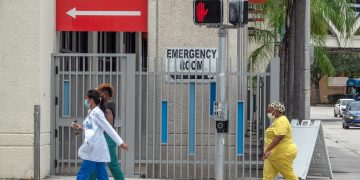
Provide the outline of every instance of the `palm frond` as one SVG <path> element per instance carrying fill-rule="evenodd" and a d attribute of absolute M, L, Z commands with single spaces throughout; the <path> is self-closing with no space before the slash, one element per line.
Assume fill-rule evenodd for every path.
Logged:
<path fill-rule="evenodd" d="M 315 61 L 314 64 L 318 65 L 321 69 L 321 71 L 325 74 L 330 76 L 334 76 L 335 74 L 335 70 L 332 64 L 332 63 L 326 53 L 326 52 L 323 47 L 315 47 L 314 50 L 315 57 Z"/>
<path fill-rule="evenodd" d="M 249 41 L 252 42 L 259 43 L 274 42 L 276 35 L 273 31 L 264 29 L 254 28 L 249 33 Z"/>
<path fill-rule="evenodd" d="M 252 70 L 255 65 L 260 61 L 262 61 L 270 59 L 273 55 L 274 47 L 274 43 L 272 42 L 267 42 L 265 43 L 264 43 L 259 47 L 252 51 L 249 57 L 248 70 Z"/>
<path fill-rule="evenodd" d="M 356 17 L 355 12 L 352 6 L 355 0 L 311 0 L 311 37 L 313 44 L 315 47 L 315 60 L 319 68 L 323 70 L 324 74 L 333 75 L 335 72 L 334 68 L 331 63 L 325 52 L 324 46 L 328 33 L 329 26 L 328 21 L 331 21 L 336 28 L 344 39 L 348 39 L 352 34 L 353 26 L 356 21 Z M 264 16 L 266 19 L 266 25 L 269 26 L 265 29 L 255 29 L 249 37 L 250 42 L 255 42 L 261 45 L 250 54 L 249 66 L 253 66 L 259 61 L 265 59 L 269 59 L 273 54 L 276 39 L 278 36 L 287 25 L 285 20 L 289 18 L 291 11 L 288 9 L 294 8 L 292 4 L 294 0 L 267 0 L 264 6 L 265 12 Z M 285 33 L 286 35 L 290 34 Z"/>

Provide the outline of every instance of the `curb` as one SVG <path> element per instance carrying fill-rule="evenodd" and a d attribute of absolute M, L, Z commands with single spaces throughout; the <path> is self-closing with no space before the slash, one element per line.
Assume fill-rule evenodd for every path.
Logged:
<path fill-rule="evenodd" d="M 325 122 L 340 122 L 343 120 L 341 119 L 309 119 L 312 120 L 319 120 Z"/>

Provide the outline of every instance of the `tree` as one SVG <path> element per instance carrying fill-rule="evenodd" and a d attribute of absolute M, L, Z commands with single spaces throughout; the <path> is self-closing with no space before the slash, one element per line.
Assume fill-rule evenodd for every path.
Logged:
<path fill-rule="evenodd" d="M 311 82 L 315 85 L 316 91 L 316 102 L 321 104 L 320 97 L 320 81 L 325 75 L 330 76 L 336 75 L 356 78 L 360 78 L 360 53 L 353 52 L 325 52 L 325 49 L 318 52 L 318 47 L 315 51 L 316 59 L 317 59 L 312 66 L 311 71 Z M 323 55 L 324 51 L 326 54 Z"/>
<path fill-rule="evenodd" d="M 303 31 L 304 0 L 268 0 L 264 6 L 265 12 L 265 18 L 268 22 L 259 30 L 268 32 L 255 33 L 262 37 L 251 37 L 250 40 L 254 40 L 263 45 L 250 54 L 250 63 L 256 63 L 258 57 L 266 58 L 271 53 L 268 47 L 271 45 L 275 49 L 275 44 L 279 41 L 280 45 L 277 53 L 279 54 L 281 62 L 280 64 L 281 74 L 281 85 L 280 100 L 284 102 L 287 107 L 287 115 L 291 118 L 297 118 L 301 119 L 303 112 L 298 110 L 304 102 L 303 97 L 300 96 L 303 84 L 301 75 L 303 68 L 304 54 L 303 56 L 304 45 L 302 44 L 302 38 L 299 34 Z M 327 35 L 329 24 L 335 27 L 340 32 L 342 40 L 350 37 L 352 31 L 352 27 L 356 19 L 354 11 L 351 6 L 352 0 L 311 0 L 311 5 L 310 9 L 311 17 L 311 39 L 315 47 L 315 68 L 321 69 L 321 74 L 330 74 L 334 72 L 333 68 L 324 51 L 325 39 Z M 269 33 L 274 38 L 270 40 Z M 278 36 L 282 33 L 283 37 Z M 293 111 L 295 109 L 298 111 Z"/>
<path fill-rule="evenodd" d="M 316 93 L 316 101 L 317 103 L 321 103 L 320 96 L 320 81 L 324 76 L 325 75 L 331 76 L 335 75 L 335 69 L 333 66 L 332 62 L 329 58 L 327 54 L 325 52 L 321 47 L 315 47 L 314 50 L 315 58 L 316 60 L 311 67 L 311 84 L 313 84 L 315 85 Z"/>
<path fill-rule="evenodd" d="M 360 78 L 360 53 L 356 52 L 343 52 L 339 51 L 341 52 L 327 52 L 327 56 L 328 56 L 335 69 L 335 73 L 336 75 L 349 77 L 356 78 Z"/>

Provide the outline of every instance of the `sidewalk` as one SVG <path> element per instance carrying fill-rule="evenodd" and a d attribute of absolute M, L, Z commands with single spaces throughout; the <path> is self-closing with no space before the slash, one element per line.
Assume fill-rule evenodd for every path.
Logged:
<path fill-rule="evenodd" d="M 334 177 L 333 179 L 338 180 L 356 180 L 360 179 L 360 143 L 352 143 L 346 139 L 354 137 L 357 138 L 360 136 L 358 136 L 360 129 L 354 129 L 349 131 L 345 131 L 345 137 L 339 136 L 338 133 L 344 133 L 335 128 L 333 124 L 340 127 L 342 123 L 337 123 L 325 123 L 323 124 L 325 136 L 325 139 L 329 154 L 331 164 Z"/>
<path fill-rule="evenodd" d="M 332 112 L 332 108 L 315 107 L 314 109 L 312 106 L 312 115 L 316 116 L 312 118 L 320 119 L 319 117 L 325 118 L 329 118 L 329 121 L 323 123 L 323 126 L 325 135 L 325 139 L 328 150 L 334 177 L 332 178 L 335 180 L 360 180 L 360 141 L 355 140 L 360 138 L 360 128 L 356 129 L 351 129 L 344 131 L 341 130 L 341 121 L 337 120 L 334 117 L 331 121 Z M 52 176 L 44 179 L 51 180 L 73 180 L 76 178 L 73 176 Z M 324 179 L 326 178 L 314 177 L 309 177 L 308 180 L 315 180 Z M 128 180 L 142 180 L 142 178 L 125 178 Z M 353 139 L 350 142 L 349 138 Z"/>
<path fill-rule="evenodd" d="M 52 176 L 44 178 L 46 180 L 74 180 L 77 178 L 74 176 Z M 142 178 L 124 178 L 127 180 L 145 180 Z M 110 176 L 109 180 L 113 180 L 112 176 L 111 178 Z M 150 180 L 152 179 L 147 179 Z"/>

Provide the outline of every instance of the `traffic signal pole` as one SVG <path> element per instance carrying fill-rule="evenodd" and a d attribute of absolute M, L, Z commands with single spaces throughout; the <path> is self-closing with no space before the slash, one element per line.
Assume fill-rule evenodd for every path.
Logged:
<path fill-rule="evenodd" d="M 223 27 L 219 27 L 218 38 L 219 36 L 218 52 L 219 58 L 217 62 L 217 67 L 218 71 L 217 76 L 219 85 L 218 88 L 219 96 L 217 99 L 221 102 L 227 102 L 226 94 L 227 90 L 227 80 L 226 75 L 227 71 L 228 55 L 227 50 L 228 30 Z M 224 165 L 224 133 L 222 132 L 217 132 L 216 141 L 216 159 L 215 174 L 216 180 L 222 180 L 224 176 L 223 177 Z M 217 121 L 216 126 L 224 126 L 226 122 L 218 122 Z M 224 127 L 220 128 L 221 129 Z"/>
<path fill-rule="evenodd" d="M 216 145 L 215 168 L 215 176 L 216 180 L 223 180 L 224 176 L 224 137 L 225 133 L 228 133 L 228 114 L 227 89 L 227 78 L 228 56 L 228 29 L 237 29 L 245 26 L 248 22 L 248 0 L 232 0 L 228 1 L 229 9 L 229 22 L 233 25 L 225 24 L 223 22 L 223 0 L 194 0 L 193 8 L 194 12 L 193 20 L 195 25 L 205 25 L 209 28 L 219 28 L 218 35 L 219 40 L 218 47 L 218 56 L 216 68 L 217 70 L 217 94 L 216 101 L 214 102 L 212 119 L 216 121 L 216 128 L 217 132 L 216 137 Z"/>

